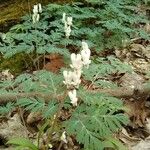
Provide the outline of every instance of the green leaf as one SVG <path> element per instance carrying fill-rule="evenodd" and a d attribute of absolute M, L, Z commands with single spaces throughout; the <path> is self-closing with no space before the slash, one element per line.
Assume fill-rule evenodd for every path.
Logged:
<path fill-rule="evenodd" d="M 45 118 L 51 118 L 56 112 L 58 108 L 58 104 L 54 101 L 50 101 L 52 102 L 49 102 L 47 108 L 46 106 L 43 112 L 44 119 Z"/>
<path fill-rule="evenodd" d="M 24 139 L 26 138 L 18 137 L 20 138 L 15 138 L 11 140 L 8 141 L 7 144 L 11 144 L 20 146 L 25 148 L 29 148 L 31 150 L 38 150 L 38 147 L 33 144 L 29 139 Z"/>
<path fill-rule="evenodd" d="M 127 150 L 129 149 L 124 146 L 126 145 L 122 145 L 124 144 L 119 141 L 119 140 L 112 137 L 108 137 L 107 139 L 109 140 L 107 141 L 113 144 L 113 148 L 117 150 Z M 107 143 L 105 143 L 106 145 L 107 147 Z"/>
<path fill-rule="evenodd" d="M 6 104 L 6 106 L 0 106 L 0 114 L 6 114 L 10 112 L 14 109 L 14 104 L 9 102 L 9 103 Z"/>
<path fill-rule="evenodd" d="M 103 146 L 101 141 L 97 138 L 93 132 L 91 132 L 81 120 L 77 119 L 76 121 L 74 120 L 73 120 L 69 122 L 69 126 L 67 126 L 67 132 L 71 134 L 75 134 L 74 133 L 76 134 L 77 141 L 80 143 L 84 144 L 85 149 L 98 150 L 103 150 L 104 147 Z"/>

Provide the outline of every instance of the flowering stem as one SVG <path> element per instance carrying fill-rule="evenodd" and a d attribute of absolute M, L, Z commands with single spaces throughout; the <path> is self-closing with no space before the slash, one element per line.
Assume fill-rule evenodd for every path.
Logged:
<path fill-rule="evenodd" d="M 56 125 L 59 117 L 64 104 L 65 97 L 67 96 L 67 91 L 65 91 L 63 95 L 58 101 L 60 101 L 59 107 L 56 114 L 54 118 L 54 120 L 50 129 L 48 132 L 48 139 L 47 144 L 50 143 L 52 135 L 53 131 L 54 133 L 54 128 Z"/>

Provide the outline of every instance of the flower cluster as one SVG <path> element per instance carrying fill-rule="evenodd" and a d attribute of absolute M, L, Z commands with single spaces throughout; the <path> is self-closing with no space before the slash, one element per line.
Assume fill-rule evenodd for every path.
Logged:
<path fill-rule="evenodd" d="M 77 88 L 78 88 L 80 83 L 81 83 L 80 76 L 81 78 L 81 72 L 71 71 L 66 71 L 66 69 L 63 73 L 63 75 L 65 79 L 66 80 L 62 82 L 66 85 L 67 85 L 67 89 L 68 88 L 72 85 Z"/>
<path fill-rule="evenodd" d="M 85 65 L 88 69 L 90 63 L 91 63 L 90 57 L 91 53 L 91 52 L 89 48 L 87 43 L 83 41 L 82 43 L 82 47 L 81 54 L 77 54 L 73 53 L 71 55 L 71 63 L 70 67 L 74 70 L 72 71 L 68 71 L 64 70 L 63 73 L 63 74 L 65 81 L 62 82 L 67 86 L 68 89 L 73 86 L 74 88 L 74 89 L 68 92 L 68 96 L 69 96 L 71 100 L 71 104 L 72 102 L 73 106 L 77 106 L 77 101 L 78 101 L 76 89 L 77 87 L 78 89 L 81 82 L 81 79 L 82 69 Z"/>
<path fill-rule="evenodd" d="M 40 17 L 39 13 L 42 13 L 42 7 L 40 3 L 36 5 L 34 5 L 33 9 L 33 13 L 32 17 L 33 23 L 35 23 L 39 21 Z"/>
<path fill-rule="evenodd" d="M 72 21 L 72 17 L 67 17 L 66 19 L 66 13 L 63 13 L 62 23 L 63 22 L 64 23 L 64 27 L 65 35 L 68 39 L 69 38 L 71 31 Z"/>

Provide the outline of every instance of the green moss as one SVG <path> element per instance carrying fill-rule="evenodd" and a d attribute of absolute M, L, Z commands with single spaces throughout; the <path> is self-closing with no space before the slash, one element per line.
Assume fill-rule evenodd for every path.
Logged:
<path fill-rule="evenodd" d="M 63 3 L 67 2 L 71 2 L 71 0 L 9 0 L 7 1 L 1 2 L 0 5 L 0 31 L 5 32 L 3 31 L 8 31 L 6 30 L 10 28 L 9 27 L 15 24 L 20 21 L 20 18 L 24 15 L 28 13 L 32 13 L 33 4 L 34 5 L 38 3 L 42 3 L 42 5 L 45 5 L 52 2 Z"/>
<path fill-rule="evenodd" d="M 0 71 L 7 69 L 9 69 L 11 73 L 15 74 L 16 75 L 20 74 L 21 73 L 27 69 L 31 68 L 32 67 L 32 63 L 28 56 L 26 55 L 28 54 L 24 54 L 20 53 L 22 54 L 17 54 L 12 57 L 8 59 L 5 59 L 1 57 L 0 66 Z"/>

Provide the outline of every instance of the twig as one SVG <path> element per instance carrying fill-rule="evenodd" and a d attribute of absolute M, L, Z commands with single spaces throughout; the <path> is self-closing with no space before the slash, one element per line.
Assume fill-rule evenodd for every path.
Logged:
<path fill-rule="evenodd" d="M 31 92 L 27 93 L 6 93 L 0 94 L 0 104 L 4 104 L 10 102 L 15 102 L 21 98 L 31 98 L 35 97 L 36 99 L 36 97 L 44 99 L 44 100 L 47 104 L 51 99 L 55 99 L 57 100 L 61 98 L 62 96 L 62 95 L 46 94 L 47 93 L 34 92 Z"/>
<path fill-rule="evenodd" d="M 145 86 L 145 84 L 142 84 L 139 88 L 123 87 L 121 87 L 113 89 L 101 89 L 89 90 L 89 92 L 94 93 L 105 93 L 105 94 L 119 98 L 123 98 L 130 97 L 136 98 L 139 97 L 139 98 L 144 96 L 145 97 L 149 97 L 150 95 L 150 87 Z M 17 102 L 15 101 L 21 98 L 32 98 L 34 97 L 43 98 L 46 103 L 50 101 L 52 99 L 60 100 L 63 96 L 63 95 L 48 94 L 39 92 L 31 92 L 27 93 L 6 93 L 0 94 L 0 104 L 4 104 L 10 102 Z"/>
<path fill-rule="evenodd" d="M 61 150 L 62 144 L 63 146 L 63 141 L 61 141 L 57 150 Z"/>

